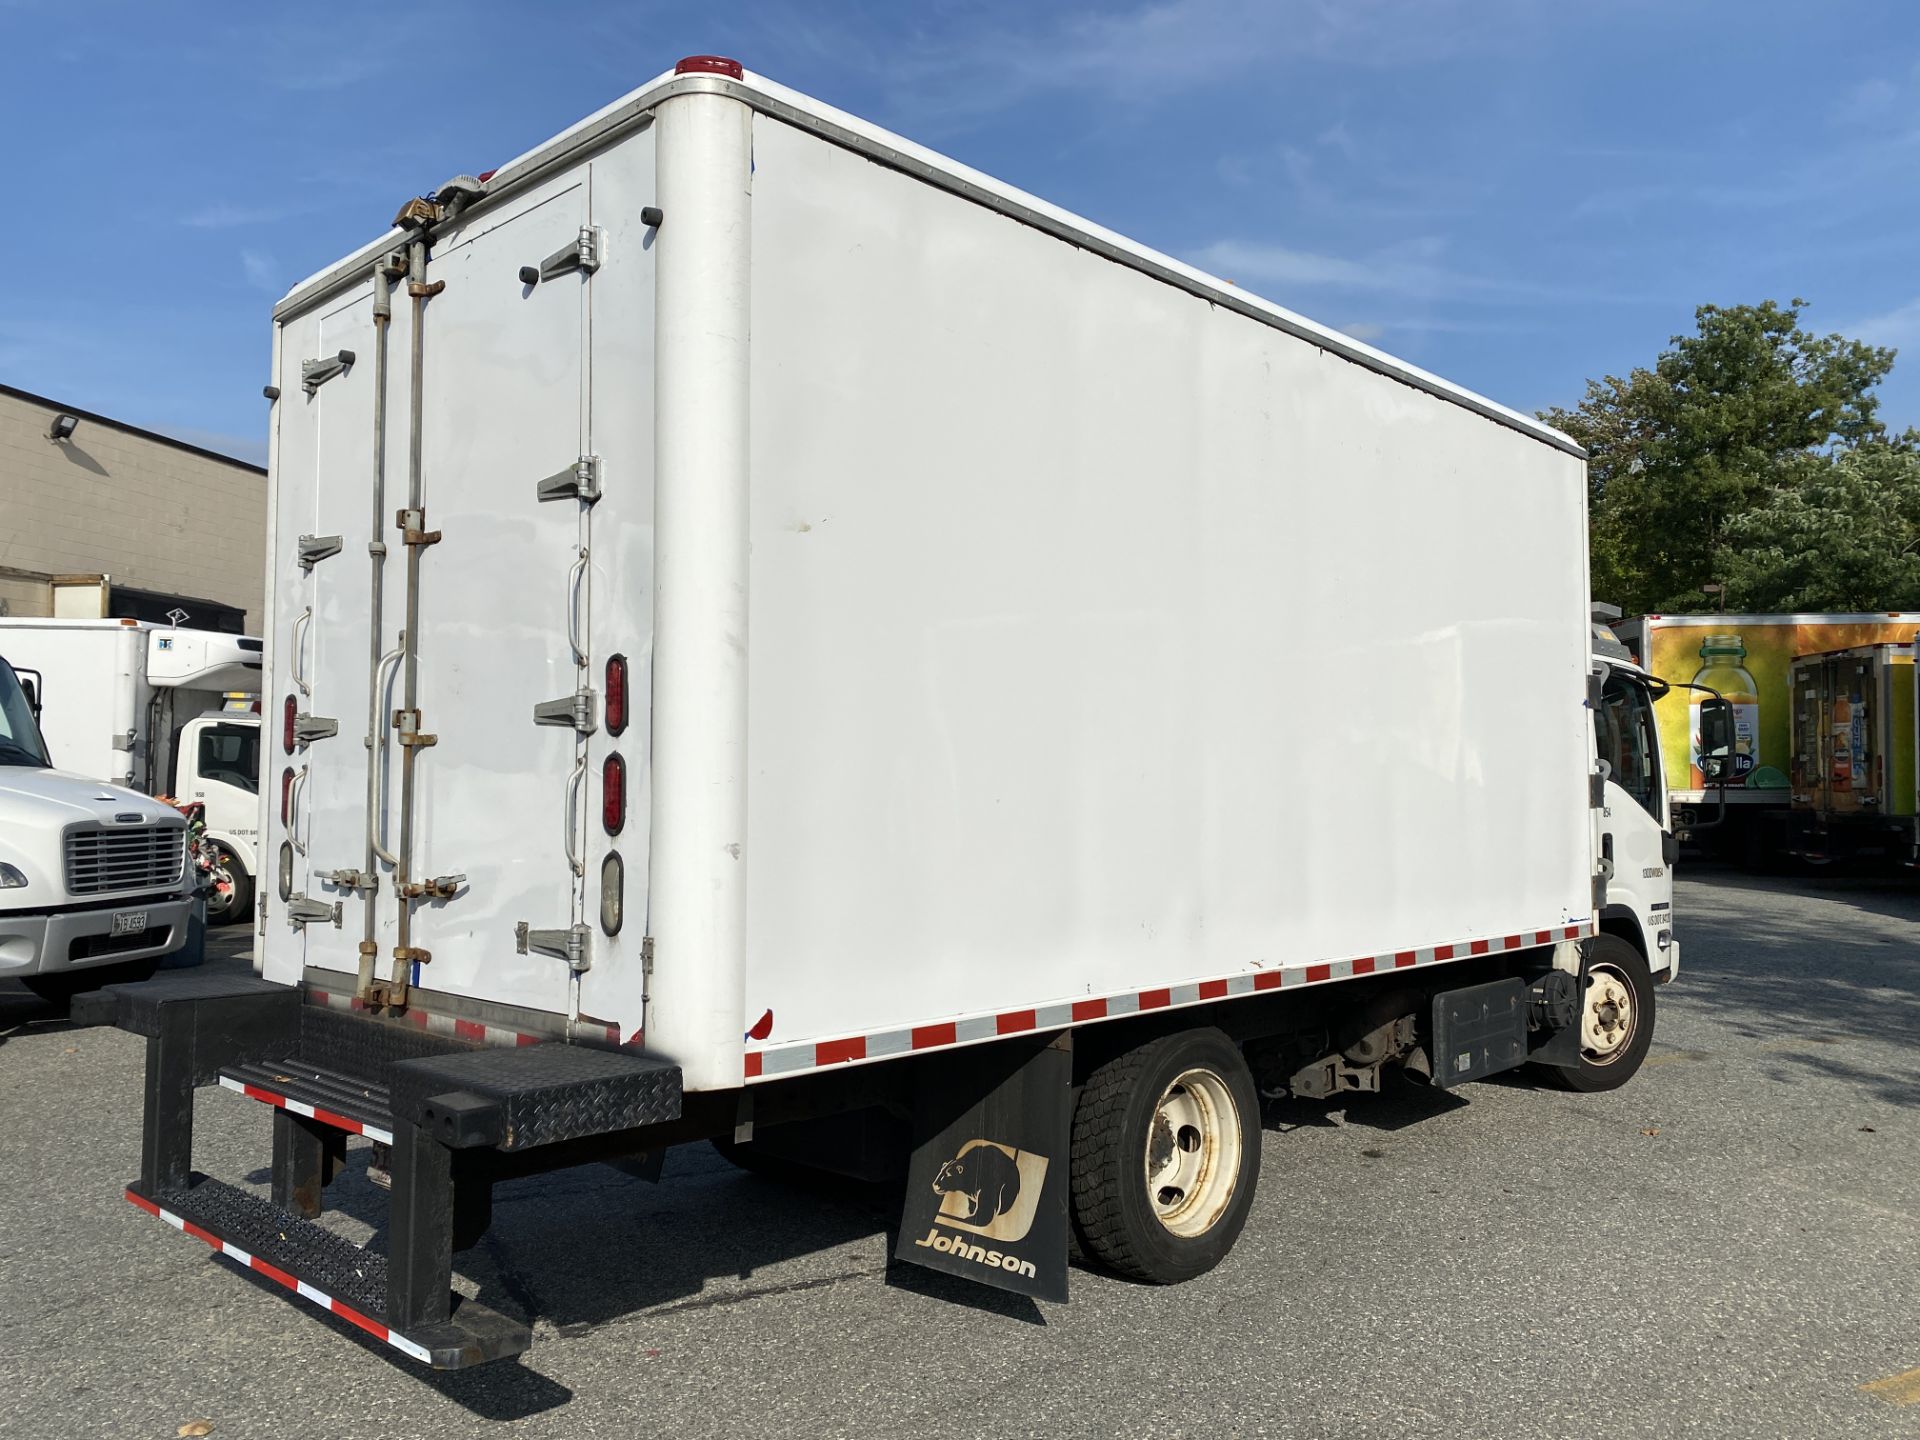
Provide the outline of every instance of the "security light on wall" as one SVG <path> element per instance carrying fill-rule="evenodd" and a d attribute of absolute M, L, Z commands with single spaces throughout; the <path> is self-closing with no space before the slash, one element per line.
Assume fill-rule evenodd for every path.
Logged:
<path fill-rule="evenodd" d="M 54 418 L 47 431 L 47 439 L 56 442 L 62 442 L 71 438 L 77 428 L 79 422 L 77 417 L 71 414 L 61 413 Z"/>

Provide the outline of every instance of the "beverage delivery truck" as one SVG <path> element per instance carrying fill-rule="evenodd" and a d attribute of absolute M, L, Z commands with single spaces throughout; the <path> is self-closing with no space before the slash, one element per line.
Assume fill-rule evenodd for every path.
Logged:
<path fill-rule="evenodd" d="M 1247 1216 L 1259 1170 L 1262 1098 L 1374 1090 L 1391 1070 L 1446 1088 L 1529 1062 L 1578 1091 L 1624 1083 L 1651 1043 L 1657 984 L 1675 976 L 1669 816 L 1648 676 L 1589 621 L 1583 452 L 1555 430 L 718 57 L 694 57 L 519 158 L 406 203 L 390 232 L 294 289 L 274 311 L 269 598 L 258 977 L 174 976 L 82 996 L 80 1017 L 147 1037 L 142 1160 L 128 1199 L 419 1363 L 456 1368 L 524 1350 L 530 1321 L 452 1294 L 455 1258 L 486 1230 L 496 1180 L 595 1161 L 643 1170 L 670 1144 L 711 1139 L 736 1159 L 906 1179 L 897 1257 L 1041 1297 L 1065 1299 L 1070 1236 L 1089 1260 L 1152 1283 L 1191 1279 L 1222 1260 Z M 265 1194 L 192 1170 L 194 1090 L 218 1084 L 271 1110 L 272 1180 Z M 373 1141 L 392 1184 L 384 1254 L 356 1248 L 325 1223 L 326 1188 L 351 1145 Z"/>
<path fill-rule="evenodd" d="M 0 652 L 35 685 L 41 731 L 54 762 L 66 770 L 204 808 L 208 920 L 219 923 L 250 918 L 257 864 L 260 719 L 254 698 L 261 684 L 263 645 L 261 638 L 123 619 L 0 617 Z"/>

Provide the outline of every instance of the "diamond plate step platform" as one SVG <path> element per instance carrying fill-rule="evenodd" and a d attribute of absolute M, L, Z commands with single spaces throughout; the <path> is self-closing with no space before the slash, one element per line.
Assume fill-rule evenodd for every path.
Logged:
<path fill-rule="evenodd" d="M 654 1057 L 559 1044 L 545 1044 L 512 1049 L 492 1048 L 399 1062 L 388 1067 L 392 1113 L 453 1150 L 483 1146 L 513 1151 L 676 1120 L 681 1116 L 682 1074 L 679 1066 Z"/>
<path fill-rule="evenodd" d="M 336 1315 L 404 1355 L 436 1369 L 459 1369 L 524 1353 L 532 1341 L 528 1325 L 454 1293 L 450 1320 L 405 1334 L 386 1325 L 387 1259 L 258 1197 L 195 1172 L 186 1187 L 148 1196 L 136 1180 L 124 1192 L 131 1203 L 322 1309 Z"/>
<path fill-rule="evenodd" d="M 360 1134 L 378 1142 L 392 1144 L 393 1130 L 387 1086 L 294 1057 L 280 1060 L 245 1062 L 223 1067 L 218 1078 L 220 1086 L 351 1134 Z"/>

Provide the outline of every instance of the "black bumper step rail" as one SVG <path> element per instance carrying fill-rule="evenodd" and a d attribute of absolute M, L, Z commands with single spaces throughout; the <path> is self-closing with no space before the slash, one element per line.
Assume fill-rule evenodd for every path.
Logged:
<path fill-rule="evenodd" d="M 448 1324 L 421 1326 L 408 1335 L 386 1323 L 387 1259 L 263 1199 L 195 1172 L 184 1188 L 149 1197 L 136 1180 L 124 1192 L 131 1203 L 322 1309 L 337 1316 L 412 1359 L 439 1369 L 455 1369 L 523 1353 L 530 1343 L 529 1327 L 472 1300 L 451 1296 Z"/>
<path fill-rule="evenodd" d="M 217 1082 L 223 1087 L 335 1129 L 391 1145 L 393 1132 L 387 1087 L 296 1058 L 270 1062 L 247 1062 L 223 1068 Z"/>
<path fill-rule="evenodd" d="M 128 1200 L 423 1364 L 458 1369 L 520 1353 L 531 1343 L 528 1325 L 452 1293 L 452 1254 L 476 1242 L 490 1221 L 493 1179 L 580 1163 L 578 1143 L 612 1135 L 625 1152 L 625 1136 L 681 1118 L 680 1067 L 648 1055 L 552 1043 L 506 1048 L 471 1048 L 421 1035 L 414 1027 L 303 1006 L 299 989 L 254 979 L 183 972 L 81 995 L 72 1009 L 75 1024 L 114 1025 L 147 1038 L 140 1176 L 125 1187 Z M 190 1168 L 194 1091 L 218 1083 L 273 1106 L 272 1199 L 263 1199 L 194 1172 Z M 323 1210 L 323 1191 L 342 1166 L 348 1133 L 371 1136 L 392 1146 L 387 1254 L 368 1251 L 312 1222 Z"/>

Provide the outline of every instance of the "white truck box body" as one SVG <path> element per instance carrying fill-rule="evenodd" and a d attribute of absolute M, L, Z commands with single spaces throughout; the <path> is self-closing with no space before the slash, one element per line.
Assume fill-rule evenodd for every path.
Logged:
<path fill-rule="evenodd" d="M 444 537 L 421 557 L 421 752 L 416 876 L 465 875 L 458 894 L 416 908 L 417 1002 L 636 1039 L 678 1061 L 694 1090 L 1054 1025 L 1559 938 L 1593 918 L 1585 488 L 1581 454 L 1554 432 L 753 75 L 664 77 L 494 175 L 486 198 L 435 243 L 423 335 L 425 523 Z M 364 841 L 373 336 L 369 271 L 391 236 L 295 290 L 277 311 L 268 697 L 339 721 L 339 734 L 267 760 L 263 829 L 276 849 L 281 768 L 295 770 L 295 892 L 344 901 L 342 923 L 294 926 L 269 902 L 263 973 L 346 994 L 358 963 L 358 901 L 319 876 L 358 863 Z M 633 717 L 621 737 L 533 724 L 532 706 L 592 686 L 616 652 L 633 664 Z M 387 519 L 405 500 L 408 303 L 395 299 L 388 395 Z M 591 926 L 589 968 L 516 946 L 516 927 Z M 595 505 L 535 501 L 536 482 L 593 455 L 604 493 Z M 515 272 L 568 246 L 590 226 L 600 266 L 524 287 Z M 625 860 L 625 925 L 611 938 L 598 926 L 600 863 L 610 848 Z M 602 763 L 615 751 L 628 763 L 627 821 L 615 837 L 600 824 Z M 396 645 L 405 551 L 388 523 L 383 651 Z M 346 349 L 357 363 L 304 395 L 300 364 Z M 342 553 L 301 569 L 300 535 L 342 535 Z M 377 909 L 382 970 L 396 933 L 385 876 Z"/>
<path fill-rule="evenodd" d="M 156 689 L 174 691 L 171 718 L 176 724 L 204 711 L 221 708 L 224 691 L 257 691 L 261 681 L 259 641 L 249 650 L 241 648 L 247 637 L 112 619 L 60 619 L 0 617 L 0 650 L 16 668 L 36 671 L 42 676 L 40 725 L 53 759 L 60 768 L 121 785 L 140 786 L 146 772 L 148 746 L 157 746 L 158 785 L 164 786 L 168 735 L 150 735 L 151 705 Z"/>

